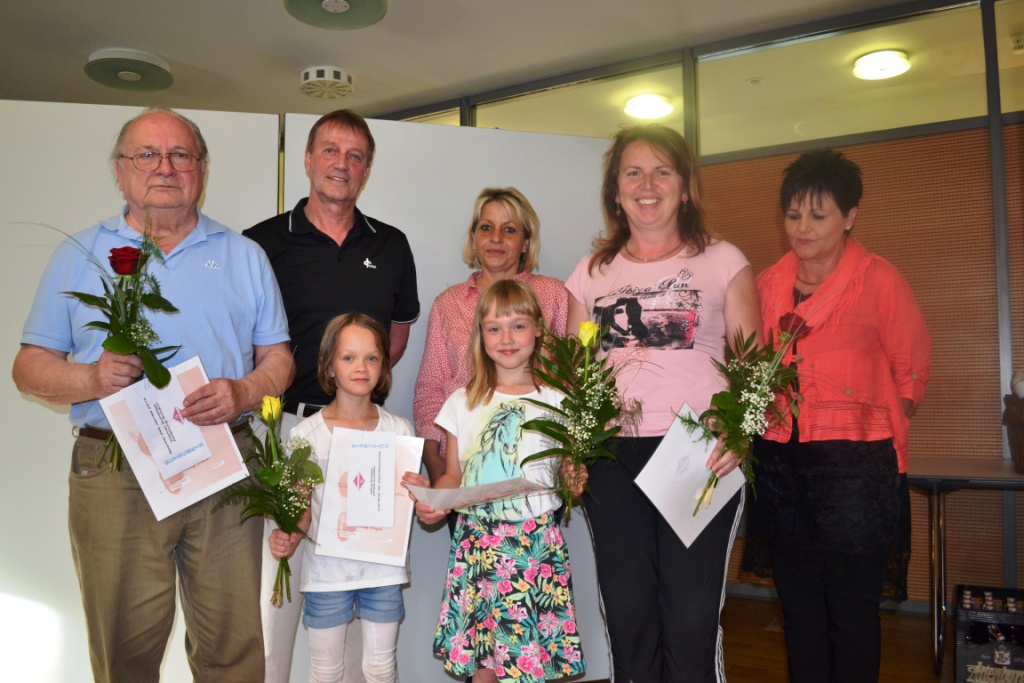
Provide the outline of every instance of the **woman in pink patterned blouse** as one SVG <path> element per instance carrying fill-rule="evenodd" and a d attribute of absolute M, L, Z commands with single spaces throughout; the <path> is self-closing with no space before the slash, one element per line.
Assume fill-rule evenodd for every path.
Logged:
<path fill-rule="evenodd" d="M 436 298 L 431 309 L 424 353 L 415 387 L 414 418 L 417 435 L 425 439 L 424 460 L 432 483 L 444 470 L 444 440 L 442 430 L 433 423 L 449 394 L 467 383 L 471 375 L 467 352 L 476 305 L 482 290 L 494 282 L 503 279 L 517 279 L 529 284 L 538 296 L 547 327 L 558 335 L 565 335 L 567 312 L 567 292 L 562 281 L 532 273 L 538 264 L 540 249 L 539 219 L 529 202 L 516 188 L 485 188 L 476 199 L 472 220 L 463 246 L 463 259 L 470 268 L 479 268 L 466 281 L 448 288 Z"/>

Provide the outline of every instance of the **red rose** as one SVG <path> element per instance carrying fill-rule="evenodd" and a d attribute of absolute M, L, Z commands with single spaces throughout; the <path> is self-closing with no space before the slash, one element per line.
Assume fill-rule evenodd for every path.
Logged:
<path fill-rule="evenodd" d="M 117 275 L 133 275 L 137 273 L 142 255 L 142 251 L 134 247 L 127 246 L 111 249 L 109 259 L 112 268 Z"/>
<path fill-rule="evenodd" d="M 810 328 L 802 317 L 793 312 L 789 312 L 780 317 L 779 324 L 779 332 L 788 334 L 795 340 L 803 336 L 809 332 Z"/>

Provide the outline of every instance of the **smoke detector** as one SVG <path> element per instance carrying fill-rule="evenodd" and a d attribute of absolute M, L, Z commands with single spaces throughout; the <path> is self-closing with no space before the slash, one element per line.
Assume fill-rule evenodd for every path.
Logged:
<path fill-rule="evenodd" d="M 130 90 L 157 90 L 169 88 L 174 83 L 169 64 L 159 57 L 144 51 L 126 48 L 108 48 L 93 52 L 84 68 L 86 75 L 91 79 L 105 86 Z"/>
<path fill-rule="evenodd" d="M 352 77 L 342 68 L 330 66 L 313 66 L 301 71 L 300 87 L 301 91 L 308 96 L 317 99 L 338 99 L 349 95 L 353 92 Z"/>

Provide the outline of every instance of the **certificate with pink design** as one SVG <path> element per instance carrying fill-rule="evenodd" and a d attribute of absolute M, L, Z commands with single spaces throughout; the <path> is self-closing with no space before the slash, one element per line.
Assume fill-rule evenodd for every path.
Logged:
<path fill-rule="evenodd" d="M 344 439 L 348 462 L 347 485 L 347 522 L 349 526 L 389 528 L 394 526 L 395 508 L 393 501 L 397 488 L 395 460 L 396 437 L 394 433 L 371 431 L 342 436 L 335 435 L 331 444 L 339 438 Z"/>
<path fill-rule="evenodd" d="M 171 380 L 167 387 L 158 389 L 145 379 L 100 400 L 100 404 L 157 520 L 161 520 L 245 478 L 248 472 L 228 424 L 198 427 L 180 417 L 180 399 L 209 382 L 200 358 L 194 357 L 170 368 Z M 176 461 L 187 461 L 188 467 L 174 466 Z M 194 456 L 197 452 L 203 455 L 198 461 Z M 173 461 L 157 463 L 156 458 Z"/>
<path fill-rule="evenodd" d="M 330 453 L 323 486 L 323 496 L 316 540 L 315 554 L 405 567 L 412 525 L 414 503 L 401 483 L 401 477 L 407 471 L 419 472 L 424 439 L 381 432 L 365 432 L 336 427 L 332 433 Z M 365 475 L 359 492 L 349 488 L 352 481 L 359 481 L 355 476 L 350 476 L 353 449 L 363 451 L 368 443 L 378 446 L 385 441 L 389 443 L 394 438 L 394 467 L 380 468 L 381 473 L 386 469 L 394 480 L 385 486 L 380 481 L 377 490 L 390 492 L 389 499 L 393 506 L 392 526 L 355 526 L 349 519 L 353 493 L 364 495 L 369 487 L 369 478 Z"/>

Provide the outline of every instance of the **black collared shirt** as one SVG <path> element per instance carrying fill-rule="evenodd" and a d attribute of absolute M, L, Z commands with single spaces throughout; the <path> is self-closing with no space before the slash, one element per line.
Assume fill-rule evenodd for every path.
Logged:
<path fill-rule="evenodd" d="M 345 312 L 362 312 L 374 318 L 388 331 L 392 322 L 412 323 L 420 313 L 413 256 L 407 239 L 397 228 L 365 216 L 356 208 L 353 227 L 340 246 L 311 223 L 304 212 L 308 199 L 303 198 L 292 211 L 266 220 L 242 233 L 257 242 L 267 254 L 279 284 L 288 318 L 291 343 L 297 367 L 296 378 L 286 393 L 286 405 L 293 410 L 298 402 L 325 404 L 331 400 L 321 389 L 317 381 L 317 358 L 323 330 L 332 318 Z"/>

